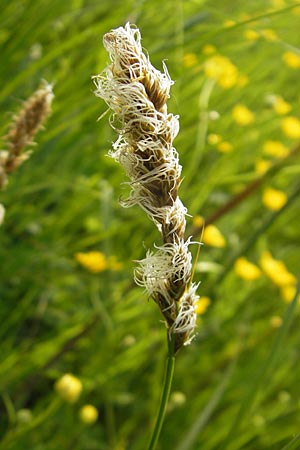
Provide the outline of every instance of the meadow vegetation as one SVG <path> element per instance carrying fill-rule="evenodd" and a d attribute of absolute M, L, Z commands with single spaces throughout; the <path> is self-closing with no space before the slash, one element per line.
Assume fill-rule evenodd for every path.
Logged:
<path fill-rule="evenodd" d="M 195 340 L 178 352 L 172 390 L 158 450 L 295 450 L 300 448 L 299 327 L 299 294 L 297 287 L 300 263 L 299 243 L 300 190 L 299 179 L 300 102 L 299 89 L 300 61 L 300 2 L 289 0 L 215 0 L 143 0 L 69 0 L 65 2 L 56 0 L 2 0 L 0 22 L 1 85 L 0 226 L 0 450 L 146 450 L 160 397 L 166 348 L 166 333 L 159 310 L 132 278 L 136 261 L 145 258 L 146 249 L 162 244 L 160 234 L 139 207 L 121 208 L 119 199 L 128 197 L 129 189 L 123 168 L 107 155 L 116 136 L 108 122 L 107 105 L 93 94 L 92 76 L 102 71 L 110 61 L 101 41 L 105 33 L 128 22 L 138 25 L 153 65 L 160 70 L 165 60 L 173 84 L 167 110 L 179 116 L 180 131 L 174 142 L 182 167 L 180 198 L 188 209 L 186 236 L 204 243 L 197 258 L 197 245 L 191 246 L 194 261 L 193 280 L 198 283 L 197 324 Z M 26 102 L 41 85 L 44 79 L 52 86 L 54 95 L 49 116 L 26 149 L 27 159 L 7 172 L 7 153 L 11 147 L 11 129 Z"/>

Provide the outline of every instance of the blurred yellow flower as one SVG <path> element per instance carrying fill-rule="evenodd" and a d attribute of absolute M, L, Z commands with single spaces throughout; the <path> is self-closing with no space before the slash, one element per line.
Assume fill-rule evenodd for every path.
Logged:
<path fill-rule="evenodd" d="M 241 278 L 249 281 L 257 279 L 262 275 L 261 270 L 254 264 L 249 261 L 244 257 L 239 257 L 236 261 L 234 265 L 234 269 L 237 275 Z"/>
<path fill-rule="evenodd" d="M 173 391 L 170 396 L 170 402 L 171 406 L 182 406 L 185 402 L 186 404 L 186 396 L 183 392 L 179 391 Z"/>
<path fill-rule="evenodd" d="M 219 143 L 220 141 L 221 143 L 222 137 L 220 135 L 212 133 L 210 133 L 209 135 L 208 133 L 207 140 L 210 145 L 215 145 Z"/>
<path fill-rule="evenodd" d="M 222 248 L 226 246 L 226 242 L 224 237 L 217 227 L 215 225 L 211 224 L 206 226 L 204 230 L 202 239 L 204 244 L 214 247 Z"/>
<path fill-rule="evenodd" d="M 274 259 L 269 251 L 264 251 L 261 256 L 260 261 L 260 265 L 263 271 L 272 281 L 276 285 L 280 287 L 289 285 L 293 285 L 297 282 L 295 276 L 288 271 L 285 265 L 282 261 Z"/>
<path fill-rule="evenodd" d="M 195 308 L 195 313 L 199 316 L 205 313 L 207 309 L 211 302 L 210 298 L 202 295 L 196 303 Z"/>
<path fill-rule="evenodd" d="M 80 380 L 71 374 L 64 374 L 61 378 L 57 380 L 54 386 L 55 390 L 61 398 L 67 402 L 71 403 L 75 403 L 78 399 L 81 393 L 82 389 L 82 384 Z"/>
<path fill-rule="evenodd" d="M 252 29 L 248 29 L 244 31 L 244 35 L 245 39 L 254 41 L 258 39 L 259 39 L 260 36 L 258 32 Z"/>
<path fill-rule="evenodd" d="M 216 52 L 216 48 L 212 45 L 210 44 L 205 45 L 202 49 L 202 53 L 205 55 L 210 55 Z"/>
<path fill-rule="evenodd" d="M 265 188 L 263 192 L 262 201 L 265 207 L 271 210 L 276 211 L 280 210 L 286 203 L 287 201 L 287 195 L 282 191 L 267 187 L 268 188 Z"/>
<path fill-rule="evenodd" d="M 242 126 L 247 125 L 248 125 L 254 122 L 255 118 L 253 112 L 248 109 L 245 105 L 241 104 L 237 104 L 233 107 L 232 112 L 232 116 L 235 122 Z"/>
<path fill-rule="evenodd" d="M 108 268 L 108 264 L 106 258 L 104 254 L 98 251 L 91 251 L 85 253 L 79 252 L 75 254 L 75 258 L 78 263 L 91 272 L 96 273 L 104 271 Z"/>
<path fill-rule="evenodd" d="M 227 153 L 231 151 L 232 151 L 233 147 L 232 144 L 226 141 L 221 141 L 223 142 L 218 143 L 216 147 L 218 148 L 216 149 L 222 153 Z"/>
<path fill-rule="evenodd" d="M 224 21 L 223 24 L 225 28 L 229 28 L 235 25 L 236 23 L 235 21 L 231 19 L 228 19 Z"/>
<path fill-rule="evenodd" d="M 292 284 L 288 285 L 281 287 L 280 291 L 283 299 L 286 303 L 290 303 L 294 299 L 296 292 L 296 288 L 297 290 L 296 284 Z M 300 293 L 298 297 L 298 302 L 300 302 Z"/>
<path fill-rule="evenodd" d="M 300 137 L 300 120 L 296 117 L 292 116 L 288 116 L 288 117 L 283 118 L 281 122 L 281 127 L 284 133 L 289 137 L 293 139 L 299 139 Z"/>
<path fill-rule="evenodd" d="M 272 316 L 270 319 L 270 323 L 273 328 L 279 328 L 282 324 L 283 321 L 281 317 L 279 316 Z"/>
<path fill-rule="evenodd" d="M 283 115 L 291 111 L 291 105 L 287 102 L 286 102 L 282 96 L 277 95 L 273 97 L 272 105 L 275 112 L 279 115 Z"/>
<path fill-rule="evenodd" d="M 188 53 L 184 55 L 183 60 L 183 65 L 186 67 L 191 67 L 197 64 L 198 60 L 197 55 L 194 53 Z"/>
<path fill-rule="evenodd" d="M 286 7 L 285 0 L 272 0 L 272 2 L 271 2 L 273 7 L 277 8 L 275 9 L 283 8 L 285 5 Z"/>
<path fill-rule="evenodd" d="M 267 40 L 270 41 L 274 41 L 278 40 L 278 37 L 275 31 L 271 29 L 265 29 L 261 31 L 262 36 Z"/>
<path fill-rule="evenodd" d="M 300 55 L 291 51 L 288 51 L 284 53 L 282 57 L 283 60 L 289 67 L 294 68 L 299 68 L 300 66 Z"/>
<path fill-rule="evenodd" d="M 266 173 L 271 166 L 272 166 L 272 162 L 268 160 L 260 159 L 255 162 L 255 172 L 258 174 L 262 174 Z"/>
<path fill-rule="evenodd" d="M 268 155 L 271 156 L 278 158 L 282 158 L 286 157 L 289 153 L 289 150 L 285 145 L 278 141 L 267 140 L 263 145 L 263 152 Z"/>
<path fill-rule="evenodd" d="M 92 405 L 89 404 L 85 405 L 80 409 L 79 414 L 80 420 L 85 424 L 92 424 L 96 422 L 98 418 L 98 412 L 96 408 Z"/>
<path fill-rule="evenodd" d="M 194 226 L 199 228 L 204 226 L 204 219 L 203 217 L 199 215 L 196 215 L 194 216 L 192 221 L 193 225 Z"/>
<path fill-rule="evenodd" d="M 216 80 L 218 84 L 222 87 L 226 89 L 234 86 L 237 82 L 239 74 L 237 68 L 232 63 L 229 59 L 221 55 L 216 54 L 207 59 L 204 63 L 204 72 L 207 77 Z"/>

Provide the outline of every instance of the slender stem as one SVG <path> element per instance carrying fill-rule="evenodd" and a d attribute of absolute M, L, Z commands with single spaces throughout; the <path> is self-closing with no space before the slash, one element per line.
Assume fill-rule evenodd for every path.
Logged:
<path fill-rule="evenodd" d="M 167 405 L 171 389 L 173 377 L 175 363 L 174 344 L 174 335 L 170 339 L 168 336 L 168 352 L 166 360 L 165 370 L 161 398 L 156 420 L 155 426 L 152 434 L 148 450 L 155 450 L 160 434 L 164 420 Z"/>

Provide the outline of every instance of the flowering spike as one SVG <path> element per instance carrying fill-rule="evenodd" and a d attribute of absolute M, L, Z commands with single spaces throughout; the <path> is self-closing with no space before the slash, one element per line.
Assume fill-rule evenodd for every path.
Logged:
<path fill-rule="evenodd" d="M 141 35 L 137 28 L 127 23 L 124 27 L 120 27 L 109 32 L 103 38 L 104 45 L 110 56 L 111 64 L 101 73 L 93 77 L 96 88 L 95 95 L 101 97 L 112 110 L 111 125 L 120 134 L 109 154 L 124 167 L 126 173 L 130 180 L 131 193 L 127 199 L 122 201 L 123 206 L 128 207 L 137 204 L 143 209 L 155 224 L 162 235 L 163 245 L 157 246 L 155 252 L 148 251 L 145 259 L 139 261 L 134 274 L 135 282 L 143 287 L 158 305 L 165 319 L 170 341 L 174 335 L 175 352 L 184 344 L 189 343 L 196 323 L 195 305 L 198 299 L 196 292 L 197 285 L 190 283 L 192 270 L 191 255 L 188 249 L 191 240 L 185 241 L 184 236 L 186 224 L 185 217 L 187 211 L 177 194 L 181 180 L 181 169 L 177 152 L 173 146 L 173 141 L 179 130 L 178 117 L 168 112 L 166 103 L 169 96 L 170 88 L 173 83 L 164 63 L 162 73 L 154 68 L 141 46 Z"/>

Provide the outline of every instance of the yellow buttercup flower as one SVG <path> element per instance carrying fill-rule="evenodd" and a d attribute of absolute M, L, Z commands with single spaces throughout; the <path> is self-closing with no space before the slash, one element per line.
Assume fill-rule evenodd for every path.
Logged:
<path fill-rule="evenodd" d="M 286 303 L 290 303 L 294 299 L 296 292 L 296 288 L 297 290 L 296 284 L 291 284 L 289 285 L 283 286 L 280 291 L 283 299 Z M 298 300 L 300 303 L 300 295 L 299 293 Z"/>
<path fill-rule="evenodd" d="M 85 424 L 90 425 L 96 422 L 98 418 L 98 412 L 96 408 L 92 405 L 90 404 L 86 404 L 88 405 L 85 405 L 80 409 L 79 414 L 80 420 Z"/>
<path fill-rule="evenodd" d="M 270 323 L 273 328 L 279 328 L 282 324 L 283 321 L 281 317 L 279 316 L 272 316 L 270 320 Z"/>
<path fill-rule="evenodd" d="M 244 35 L 245 39 L 254 41 L 258 39 L 259 39 L 260 36 L 258 32 L 252 29 L 248 29 L 244 31 Z"/>
<path fill-rule="evenodd" d="M 198 59 L 196 54 L 194 53 L 188 53 L 184 55 L 183 60 L 183 64 L 184 66 L 189 68 L 194 66 L 198 63 Z"/>
<path fill-rule="evenodd" d="M 208 133 L 207 140 L 210 145 L 215 145 L 219 143 L 220 141 L 221 143 L 222 137 L 220 135 L 212 133 L 210 133 L 209 135 Z"/>
<path fill-rule="evenodd" d="M 234 86 L 237 82 L 239 74 L 237 68 L 232 63 L 229 59 L 221 55 L 216 54 L 207 59 L 204 64 L 204 72 L 207 77 L 216 80 L 218 84 L 222 87 L 226 89 Z"/>
<path fill-rule="evenodd" d="M 205 45 L 202 49 L 202 53 L 205 55 L 210 55 L 216 52 L 216 48 L 212 45 L 210 44 Z"/>
<path fill-rule="evenodd" d="M 211 224 L 206 226 L 204 230 L 202 239 L 204 244 L 214 247 L 222 248 L 226 246 L 226 241 L 224 237 L 220 231 L 215 225 Z"/>
<path fill-rule="evenodd" d="M 282 57 L 283 61 L 290 67 L 295 69 L 300 67 L 300 55 L 291 51 L 288 51 L 284 53 Z"/>
<path fill-rule="evenodd" d="M 270 29 L 265 29 L 261 31 L 262 36 L 267 40 L 270 41 L 274 41 L 278 40 L 278 37 L 274 30 Z"/>
<path fill-rule="evenodd" d="M 195 307 L 195 313 L 199 316 L 205 313 L 207 309 L 211 302 L 210 298 L 205 296 L 201 296 L 197 301 Z"/>
<path fill-rule="evenodd" d="M 285 145 L 278 141 L 267 140 L 263 145 L 263 152 L 268 155 L 271 156 L 278 158 L 283 158 L 289 155 L 289 150 Z"/>
<path fill-rule="evenodd" d="M 91 251 L 85 253 L 79 252 L 75 254 L 75 257 L 76 261 L 91 272 L 96 273 L 104 271 L 108 268 L 108 263 L 106 258 L 104 254 L 98 251 Z"/>
<path fill-rule="evenodd" d="M 241 257 L 236 260 L 234 267 L 236 274 L 241 278 L 250 281 L 257 279 L 262 275 L 261 270 L 254 264 L 249 261 L 244 257 Z"/>
<path fill-rule="evenodd" d="M 260 159 L 255 162 L 255 172 L 258 174 L 263 174 L 267 172 L 272 165 L 272 162 L 268 160 Z"/>
<path fill-rule="evenodd" d="M 194 226 L 199 228 L 203 226 L 204 224 L 204 219 L 203 217 L 199 215 L 195 215 L 193 218 L 193 222 L 192 220 L 193 226 Z"/>
<path fill-rule="evenodd" d="M 283 118 L 281 122 L 281 127 L 283 131 L 286 135 L 287 136 L 293 139 L 299 139 L 300 137 L 300 120 L 296 117 L 292 116 L 288 116 L 288 117 Z"/>
<path fill-rule="evenodd" d="M 235 25 L 236 23 L 235 21 L 231 19 L 226 19 L 228 20 L 225 20 L 223 24 L 225 28 L 229 28 Z"/>
<path fill-rule="evenodd" d="M 280 287 L 291 285 L 296 285 L 296 280 L 295 276 L 288 271 L 285 265 L 282 261 L 274 259 L 269 251 L 264 251 L 261 256 L 260 261 L 260 265 L 263 271 L 272 281 L 276 285 Z"/>
<path fill-rule="evenodd" d="M 248 125 L 254 122 L 255 118 L 253 112 L 248 109 L 245 105 L 241 104 L 236 104 L 232 110 L 232 116 L 235 122 L 243 126 Z"/>
<path fill-rule="evenodd" d="M 222 153 L 227 153 L 231 151 L 232 151 L 233 147 L 232 144 L 226 141 L 221 141 L 223 142 L 218 143 L 216 147 L 218 148 L 216 149 Z"/>
<path fill-rule="evenodd" d="M 55 390 L 64 401 L 71 403 L 75 403 L 78 399 L 81 393 L 82 389 L 82 384 L 80 380 L 73 375 L 71 374 L 64 374 L 60 379 L 56 381 L 55 386 Z"/>
<path fill-rule="evenodd" d="M 279 210 L 286 204 L 287 200 L 287 195 L 282 191 L 267 187 L 267 188 L 264 189 L 262 199 L 263 204 L 269 209 L 274 211 L 278 211 Z"/>
<path fill-rule="evenodd" d="M 277 95 L 273 97 L 273 103 L 272 105 L 275 112 L 279 115 L 283 115 L 288 113 L 291 109 L 291 105 L 287 102 L 286 102 L 282 96 Z"/>

